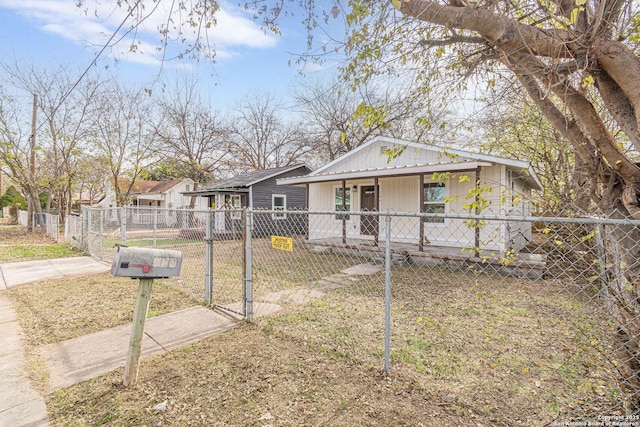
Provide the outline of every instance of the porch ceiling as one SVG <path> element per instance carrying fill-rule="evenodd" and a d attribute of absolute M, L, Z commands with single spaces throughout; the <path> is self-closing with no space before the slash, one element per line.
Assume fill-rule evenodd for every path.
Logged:
<path fill-rule="evenodd" d="M 349 171 L 329 172 L 321 174 L 279 179 L 277 181 L 278 185 L 293 185 L 358 179 L 371 178 L 408 176 L 438 172 L 459 171 L 474 170 L 482 166 L 492 166 L 492 163 L 484 161 L 464 161 L 458 162 L 416 165 L 397 167 L 378 168 L 364 169 Z"/>
<path fill-rule="evenodd" d="M 132 197 L 137 199 L 140 200 L 145 200 L 160 201 L 164 200 L 164 195 L 156 194 L 139 194 L 135 195 L 132 195 Z"/>

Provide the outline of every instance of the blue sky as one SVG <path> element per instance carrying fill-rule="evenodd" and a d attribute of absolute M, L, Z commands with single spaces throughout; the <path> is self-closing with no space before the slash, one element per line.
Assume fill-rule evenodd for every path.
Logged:
<path fill-rule="evenodd" d="M 282 29 L 283 36 L 265 35 L 251 19 L 251 14 L 228 3 L 221 2 L 222 10 L 217 16 L 218 24 L 212 31 L 210 38 L 215 43 L 217 55 L 214 66 L 206 58 L 196 62 L 175 60 L 163 63 L 161 80 L 167 82 L 184 73 L 196 75 L 206 95 L 215 107 L 223 109 L 250 92 L 267 91 L 283 97 L 291 93 L 291 87 L 302 78 L 307 80 L 329 72 L 308 67 L 304 77 L 300 77 L 292 53 L 302 53 L 306 46 L 307 32 L 299 22 L 301 17 L 289 18 Z M 115 1 L 85 0 L 86 14 L 71 0 L 0 0 L 0 54 L 5 62 L 13 62 L 40 67 L 66 65 L 81 71 L 89 65 L 102 46 L 124 18 L 124 12 L 113 5 Z M 146 84 L 156 78 L 161 68 L 155 48 L 159 39 L 155 26 L 159 22 L 150 19 L 146 28 L 140 28 L 138 35 L 142 42 L 141 53 L 128 53 L 130 41 L 125 37 L 116 49 L 108 50 L 97 64 L 102 67 L 107 66 L 120 78 L 133 83 Z M 159 20 L 165 15 L 159 10 L 152 18 Z"/>

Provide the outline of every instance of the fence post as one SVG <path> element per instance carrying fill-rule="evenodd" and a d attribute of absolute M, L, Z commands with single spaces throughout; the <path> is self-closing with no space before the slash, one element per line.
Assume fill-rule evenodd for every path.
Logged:
<path fill-rule="evenodd" d="M 213 286 L 213 265 L 214 261 L 212 223 L 213 223 L 212 218 L 213 213 L 207 211 L 205 230 L 205 241 L 206 243 L 205 250 L 205 301 L 208 305 L 212 303 Z"/>
<path fill-rule="evenodd" d="M 157 233 L 158 213 L 158 208 L 154 208 L 153 215 L 153 240 L 152 247 L 156 249 L 157 243 Z"/>
<path fill-rule="evenodd" d="M 92 254 L 91 235 L 92 212 L 91 208 L 87 208 L 86 223 L 86 230 L 84 230 L 86 233 L 86 239 L 87 251 L 90 256 L 95 254 Z"/>
<path fill-rule="evenodd" d="M 99 239 L 100 245 L 100 259 L 104 261 L 104 214 L 105 210 L 103 209 L 99 211 L 100 215 L 99 216 L 99 225 L 100 241 Z"/>
<path fill-rule="evenodd" d="M 252 269 L 252 237 L 251 235 L 253 219 L 253 212 L 245 208 L 244 216 L 245 218 L 244 241 L 245 250 L 244 263 L 244 296 L 243 313 L 248 321 L 253 321 L 253 292 Z"/>
<path fill-rule="evenodd" d="M 391 322 L 391 241 L 391 217 L 386 215 L 385 220 L 385 289 L 385 352 L 384 371 L 388 374 L 390 370 L 390 344 Z"/>
<path fill-rule="evenodd" d="M 122 246 L 126 246 L 126 242 L 127 220 L 127 209 L 124 205 L 120 209 L 121 213 L 120 214 L 121 217 L 120 222 L 121 225 L 120 230 L 121 244 Z"/>

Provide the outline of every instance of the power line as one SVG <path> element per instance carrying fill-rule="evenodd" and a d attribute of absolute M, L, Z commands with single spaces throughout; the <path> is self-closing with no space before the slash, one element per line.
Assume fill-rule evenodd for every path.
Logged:
<path fill-rule="evenodd" d="M 80 76 L 77 80 L 68 91 L 64 94 L 56 107 L 52 110 L 52 115 L 56 113 L 59 108 L 75 89 L 86 76 L 92 67 L 96 65 L 98 59 L 111 44 L 116 36 L 120 31 L 131 15 L 141 2 L 143 0 L 137 0 L 134 6 L 130 8 L 130 10 L 117 28 L 112 34 L 109 39 L 100 50 L 95 57 Z M 38 130 L 46 123 L 42 123 L 37 129 Z"/>

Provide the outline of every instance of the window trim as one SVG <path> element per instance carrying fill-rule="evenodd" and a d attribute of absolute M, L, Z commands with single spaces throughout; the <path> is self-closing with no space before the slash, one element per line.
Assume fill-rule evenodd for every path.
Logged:
<path fill-rule="evenodd" d="M 436 201 L 428 201 L 426 197 L 423 195 L 423 205 L 421 208 L 421 213 L 428 213 L 427 206 L 442 206 L 443 213 L 446 213 L 446 194 L 447 188 L 446 184 L 438 182 L 425 182 L 422 189 L 424 195 L 426 188 L 443 188 L 444 192 L 442 200 Z M 446 218 L 435 218 L 431 219 L 427 217 L 423 217 L 423 223 L 431 225 L 445 225 L 446 221 Z"/>
<path fill-rule="evenodd" d="M 333 201 L 334 211 L 339 212 L 343 211 L 341 209 L 342 205 L 336 205 L 336 200 L 338 196 L 337 192 L 342 190 L 343 186 L 334 186 L 333 189 Z M 350 187 L 345 187 L 345 192 L 348 196 L 348 204 L 345 199 L 345 212 L 351 212 L 352 204 L 352 192 Z M 343 216 L 346 221 L 351 221 L 351 214 L 335 214 L 334 221 L 343 221 Z"/>
<path fill-rule="evenodd" d="M 272 194 L 272 210 L 276 211 L 277 210 L 281 210 L 286 212 L 287 208 L 287 195 L 285 194 Z M 274 212 L 273 214 L 272 212 L 272 219 L 277 220 L 282 220 L 287 218 L 287 214 L 285 213 L 279 214 Z M 276 207 L 275 202 L 276 198 L 282 198 L 283 202 L 283 203 L 282 207 Z"/>

